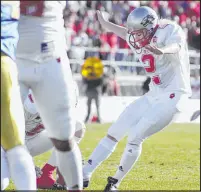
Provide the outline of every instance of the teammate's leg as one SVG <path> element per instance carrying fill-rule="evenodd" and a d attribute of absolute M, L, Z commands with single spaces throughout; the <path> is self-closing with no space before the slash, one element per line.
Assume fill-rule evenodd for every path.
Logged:
<path fill-rule="evenodd" d="M 83 138 L 85 134 L 86 128 L 85 124 L 81 121 L 80 120 L 76 120 L 76 132 L 75 130 L 74 138 L 78 145 L 80 143 Z"/>
<path fill-rule="evenodd" d="M 51 155 L 46 164 L 45 162 L 45 164 L 42 169 L 41 168 L 42 173 L 41 177 L 37 179 L 37 184 L 38 188 L 52 188 L 53 184 L 55 184 L 55 180 L 53 177 L 53 172 L 56 168 L 57 172 L 57 181 L 56 181 L 60 186 L 65 186 L 65 183 L 63 177 L 57 167 L 56 162 L 56 152 L 54 148 L 53 148 L 53 144 L 51 143 L 53 149 Z M 79 143 L 82 139 L 84 136 L 85 130 L 86 128 L 83 122 L 77 120 L 76 123 L 76 131 L 74 137 L 74 138 L 78 145 Z M 46 134 L 43 135 L 47 137 L 50 140 L 48 137 L 46 131 L 44 131 Z M 43 140 L 42 141 L 47 139 L 45 138 L 39 137 Z M 40 142 L 42 144 L 39 140 L 38 143 Z M 35 141 L 34 142 L 35 144 Z"/>
<path fill-rule="evenodd" d="M 1 148 L 1 191 L 6 189 L 8 187 L 9 183 L 10 176 L 9 172 L 8 163 L 6 156 L 6 154 L 2 147 Z"/>
<path fill-rule="evenodd" d="M 75 108 L 74 103 L 74 92 L 73 81 L 71 71 L 68 62 L 67 58 L 62 58 L 53 60 L 43 65 L 44 69 L 43 74 L 42 81 L 36 86 L 32 88 L 33 93 L 36 103 L 38 109 L 49 136 L 53 142 L 56 149 L 57 162 L 59 169 L 64 177 L 65 180 L 68 185 L 69 189 L 82 189 L 82 165 L 81 154 L 79 148 L 77 144 L 73 138 L 75 131 L 75 121 L 74 112 Z"/>
<path fill-rule="evenodd" d="M 176 105 L 180 100 L 180 94 L 174 98 L 170 99 L 167 95 L 162 97 L 162 99 L 152 105 L 144 114 L 140 120 L 136 125 L 130 129 L 128 139 L 128 143 L 125 149 L 120 162 L 119 168 L 113 178 L 114 179 L 116 183 L 116 187 L 119 187 L 118 186 L 122 180 L 126 175 L 132 168 L 133 166 L 137 161 L 141 153 L 142 145 L 143 141 L 147 138 L 156 133 L 160 131 L 168 125 L 169 125 L 179 111 L 176 107 Z"/>
<path fill-rule="evenodd" d="M 83 138 L 85 133 L 86 127 L 84 123 L 78 120 L 76 122 L 76 131 L 74 135 L 74 138 L 78 145 L 80 143 Z M 62 175 L 61 174 L 58 168 L 57 169 L 57 183 L 62 186 L 65 186 L 65 182 Z M 53 159 L 52 157 L 52 161 L 54 162 Z M 51 158 L 51 157 L 50 157 L 49 162 Z"/>
<path fill-rule="evenodd" d="M 41 132 L 36 136 L 35 137 L 28 139 L 28 137 L 25 141 L 27 147 L 32 157 L 34 157 L 42 154 L 50 150 L 54 147 L 50 139 L 49 138 L 46 130 L 45 130 Z"/>
<path fill-rule="evenodd" d="M 88 187 L 88 183 L 91 176 L 93 172 L 104 160 L 108 158 L 115 149 L 118 142 L 119 141 L 126 135 L 128 131 L 133 125 L 134 124 L 136 124 L 138 120 L 146 109 L 148 108 L 149 104 L 148 99 L 144 96 L 143 96 L 135 102 L 131 103 L 124 111 L 120 116 L 116 122 L 110 127 L 108 131 L 108 135 L 101 140 L 89 158 L 88 162 L 84 165 L 83 171 L 84 183 L 85 187 Z"/>
<path fill-rule="evenodd" d="M 41 170 L 40 170 L 42 174 L 41 173 L 40 177 L 37 177 L 37 187 L 42 189 L 46 188 L 52 188 L 55 182 L 55 180 L 53 177 L 53 173 L 56 168 L 56 160 L 55 153 L 53 149 L 54 148 L 53 144 L 48 136 L 47 131 L 45 130 L 41 132 L 36 136 L 34 137 L 29 139 L 27 138 L 25 142 L 26 142 L 27 149 L 28 149 L 32 157 L 34 157 L 42 154 L 50 150 L 52 150 L 52 153 L 50 158 L 46 164 L 45 164 Z"/>
<path fill-rule="evenodd" d="M 39 177 L 37 177 L 37 187 L 43 189 L 45 189 L 52 188 L 56 181 L 55 180 L 53 177 L 53 173 L 57 166 L 56 163 L 56 153 L 53 145 L 48 135 L 46 130 L 44 130 L 34 137 L 32 138 L 26 138 L 25 143 L 26 141 L 26 145 L 32 157 L 37 156 L 46 152 L 52 149 L 52 152 L 50 157 L 40 171 Z M 78 121 L 76 121 L 76 130 L 75 135 L 74 137 L 77 143 L 79 143 L 83 137 L 85 132 L 86 127 L 85 126 L 82 122 Z M 63 177 L 62 177 L 60 173 L 57 174 L 59 175 L 58 178 L 57 183 L 61 184 L 59 185 L 64 185 Z"/>
<path fill-rule="evenodd" d="M 17 69 L 15 63 L 8 57 L 4 55 L 1 55 L 1 144 L 6 152 L 9 168 L 10 174 L 16 186 L 17 190 L 36 190 L 36 178 L 35 171 L 33 163 L 32 158 L 26 149 L 24 145 L 24 135 L 25 131 L 24 126 L 24 116 L 23 109 L 21 101 L 20 94 L 17 77 Z"/>

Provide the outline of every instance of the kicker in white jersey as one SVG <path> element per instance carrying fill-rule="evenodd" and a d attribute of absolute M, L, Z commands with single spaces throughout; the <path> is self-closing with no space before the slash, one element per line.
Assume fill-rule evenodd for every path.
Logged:
<path fill-rule="evenodd" d="M 103 15 L 101 12 L 97 11 L 98 18 L 103 28 L 105 28 L 115 33 L 127 42 L 143 66 L 147 74 L 152 79 L 149 92 L 127 106 L 116 121 L 108 130 L 107 134 L 99 143 L 89 158 L 83 169 L 84 181 L 84 187 L 88 187 L 92 175 L 95 169 L 105 160 L 110 156 L 115 149 L 118 143 L 123 137 L 127 135 L 127 144 L 121 158 L 119 167 L 113 177 L 108 177 L 108 181 L 104 191 L 107 192 L 116 190 L 126 175 L 132 168 L 139 158 L 142 150 L 142 145 L 145 140 L 168 126 L 184 108 L 186 102 L 191 94 L 190 79 L 190 66 L 189 62 L 186 38 L 180 26 L 169 21 L 159 19 L 158 16 L 154 10 L 146 6 L 142 6 L 133 10 L 129 15 L 127 19 L 127 26 L 125 27 L 119 26 L 105 20 Z"/>
<path fill-rule="evenodd" d="M 159 94 L 164 92 L 169 92 L 180 91 L 183 93 L 187 93 L 191 97 L 190 76 L 190 69 L 188 51 L 187 43 L 185 35 L 183 31 L 179 25 L 170 21 L 166 20 L 160 20 L 158 25 L 157 30 L 152 39 L 150 44 L 160 48 L 171 44 L 176 43 L 180 44 L 181 48 L 179 52 L 169 55 L 163 54 L 165 55 L 156 55 L 152 53 L 144 47 L 139 50 L 134 49 L 129 40 L 130 36 L 131 35 L 127 34 L 127 42 L 131 48 L 134 52 L 136 56 L 142 64 L 148 76 L 150 76 L 152 80 L 150 84 L 150 90 L 156 92 L 155 94 Z"/>

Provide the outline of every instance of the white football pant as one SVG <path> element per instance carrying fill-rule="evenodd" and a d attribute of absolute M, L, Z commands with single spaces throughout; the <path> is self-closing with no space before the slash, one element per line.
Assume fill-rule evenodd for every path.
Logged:
<path fill-rule="evenodd" d="M 171 123 L 182 110 L 188 98 L 188 96 L 179 92 L 173 93 L 165 93 L 158 96 L 152 96 L 148 93 L 129 105 L 120 116 L 116 122 L 110 127 L 107 134 L 113 137 L 118 141 L 121 140 L 124 136 L 128 134 L 128 143 L 136 145 L 140 145 L 143 141 L 145 139 L 161 130 Z"/>
<path fill-rule="evenodd" d="M 73 100 L 74 98 L 74 85 L 71 71 L 68 58 L 65 52 L 58 58 L 53 58 L 43 63 L 39 63 L 26 59 L 17 58 L 16 62 L 18 67 L 19 78 L 20 88 L 23 104 L 28 94 L 30 89 L 32 90 L 36 105 L 47 131 L 50 138 L 54 138 L 58 140 L 67 140 L 73 137 L 75 130 L 75 117 L 74 113 L 75 109 Z"/>
<path fill-rule="evenodd" d="M 53 144 L 48 136 L 48 134 L 46 130 L 44 130 L 34 137 L 30 138 L 27 137 L 25 141 L 26 146 L 32 157 L 34 157 L 42 154 L 54 148 Z M 83 137 L 86 129 L 85 124 L 79 121 L 76 121 L 76 130 L 74 138 L 77 143 L 81 142 L 80 141 Z M 56 163 L 56 160 L 55 161 Z"/>

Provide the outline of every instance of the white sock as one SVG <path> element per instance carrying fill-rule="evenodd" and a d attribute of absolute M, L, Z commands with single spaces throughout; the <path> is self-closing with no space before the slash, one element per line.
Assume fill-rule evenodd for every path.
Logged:
<path fill-rule="evenodd" d="M 80 150 L 76 142 L 74 142 L 74 146 L 72 150 L 68 152 L 63 152 L 56 150 L 57 163 L 59 170 L 61 173 L 67 185 L 69 190 L 75 189 L 74 188 L 74 186 L 78 185 L 78 189 L 81 190 L 82 190 L 83 186 L 83 182 L 82 167 L 82 158 Z"/>
<path fill-rule="evenodd" d="M 90 179 L 91 176 L 94 170 L 105 160 L 110 156 L 115 149 L 117 144 L 117 142 L 113 141 L 106 136 L 100 141 L 98 145 L 93 152 L 90 157 L 88 161 L 85 165 L 83 169 L 83 175 L 84 179 Z"/>
<path fill-rule="evenodd" d="M 56 153 L 55 148 L 53 148 L 50 158 L 49 158 L 47 163 L 52 166 L 54 167 L 58 166 L 56 164 Z"/>
<path fill-rule="evenodd" d="M 125 149 L 121 159 L 119 168 L 114 176 L 114 178 L 118 179 L 118 182 L 116 186 L 118 187 L 123 178 L 125 177 L 127 173 L 131 170 L 135 163 L 138 159 L 141 153 L 142 148 L 141 145 L 133 145 L 127 144 L 127 145 Z"/>
<path fill-rule="evenodd" d="M 10 170 L 11 177 L 13 180 L 17 190 L 36 190 L 36 177 L 35 168 L 32 157 L 31 156 L 25 147 L 26 146 L 17 146 L 12 149 L 7 151 L 6 153 L 9 167 L 9 172 Z"/>

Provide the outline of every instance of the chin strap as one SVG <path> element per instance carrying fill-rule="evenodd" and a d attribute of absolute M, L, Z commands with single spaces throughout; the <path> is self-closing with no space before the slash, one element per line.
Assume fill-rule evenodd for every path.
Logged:
<path fill-rule="evenodd" d="M 150 36 L 149 41 L 150 42 L 155 34 L 159 26 L 158 23 L 153 30 Z"/>

